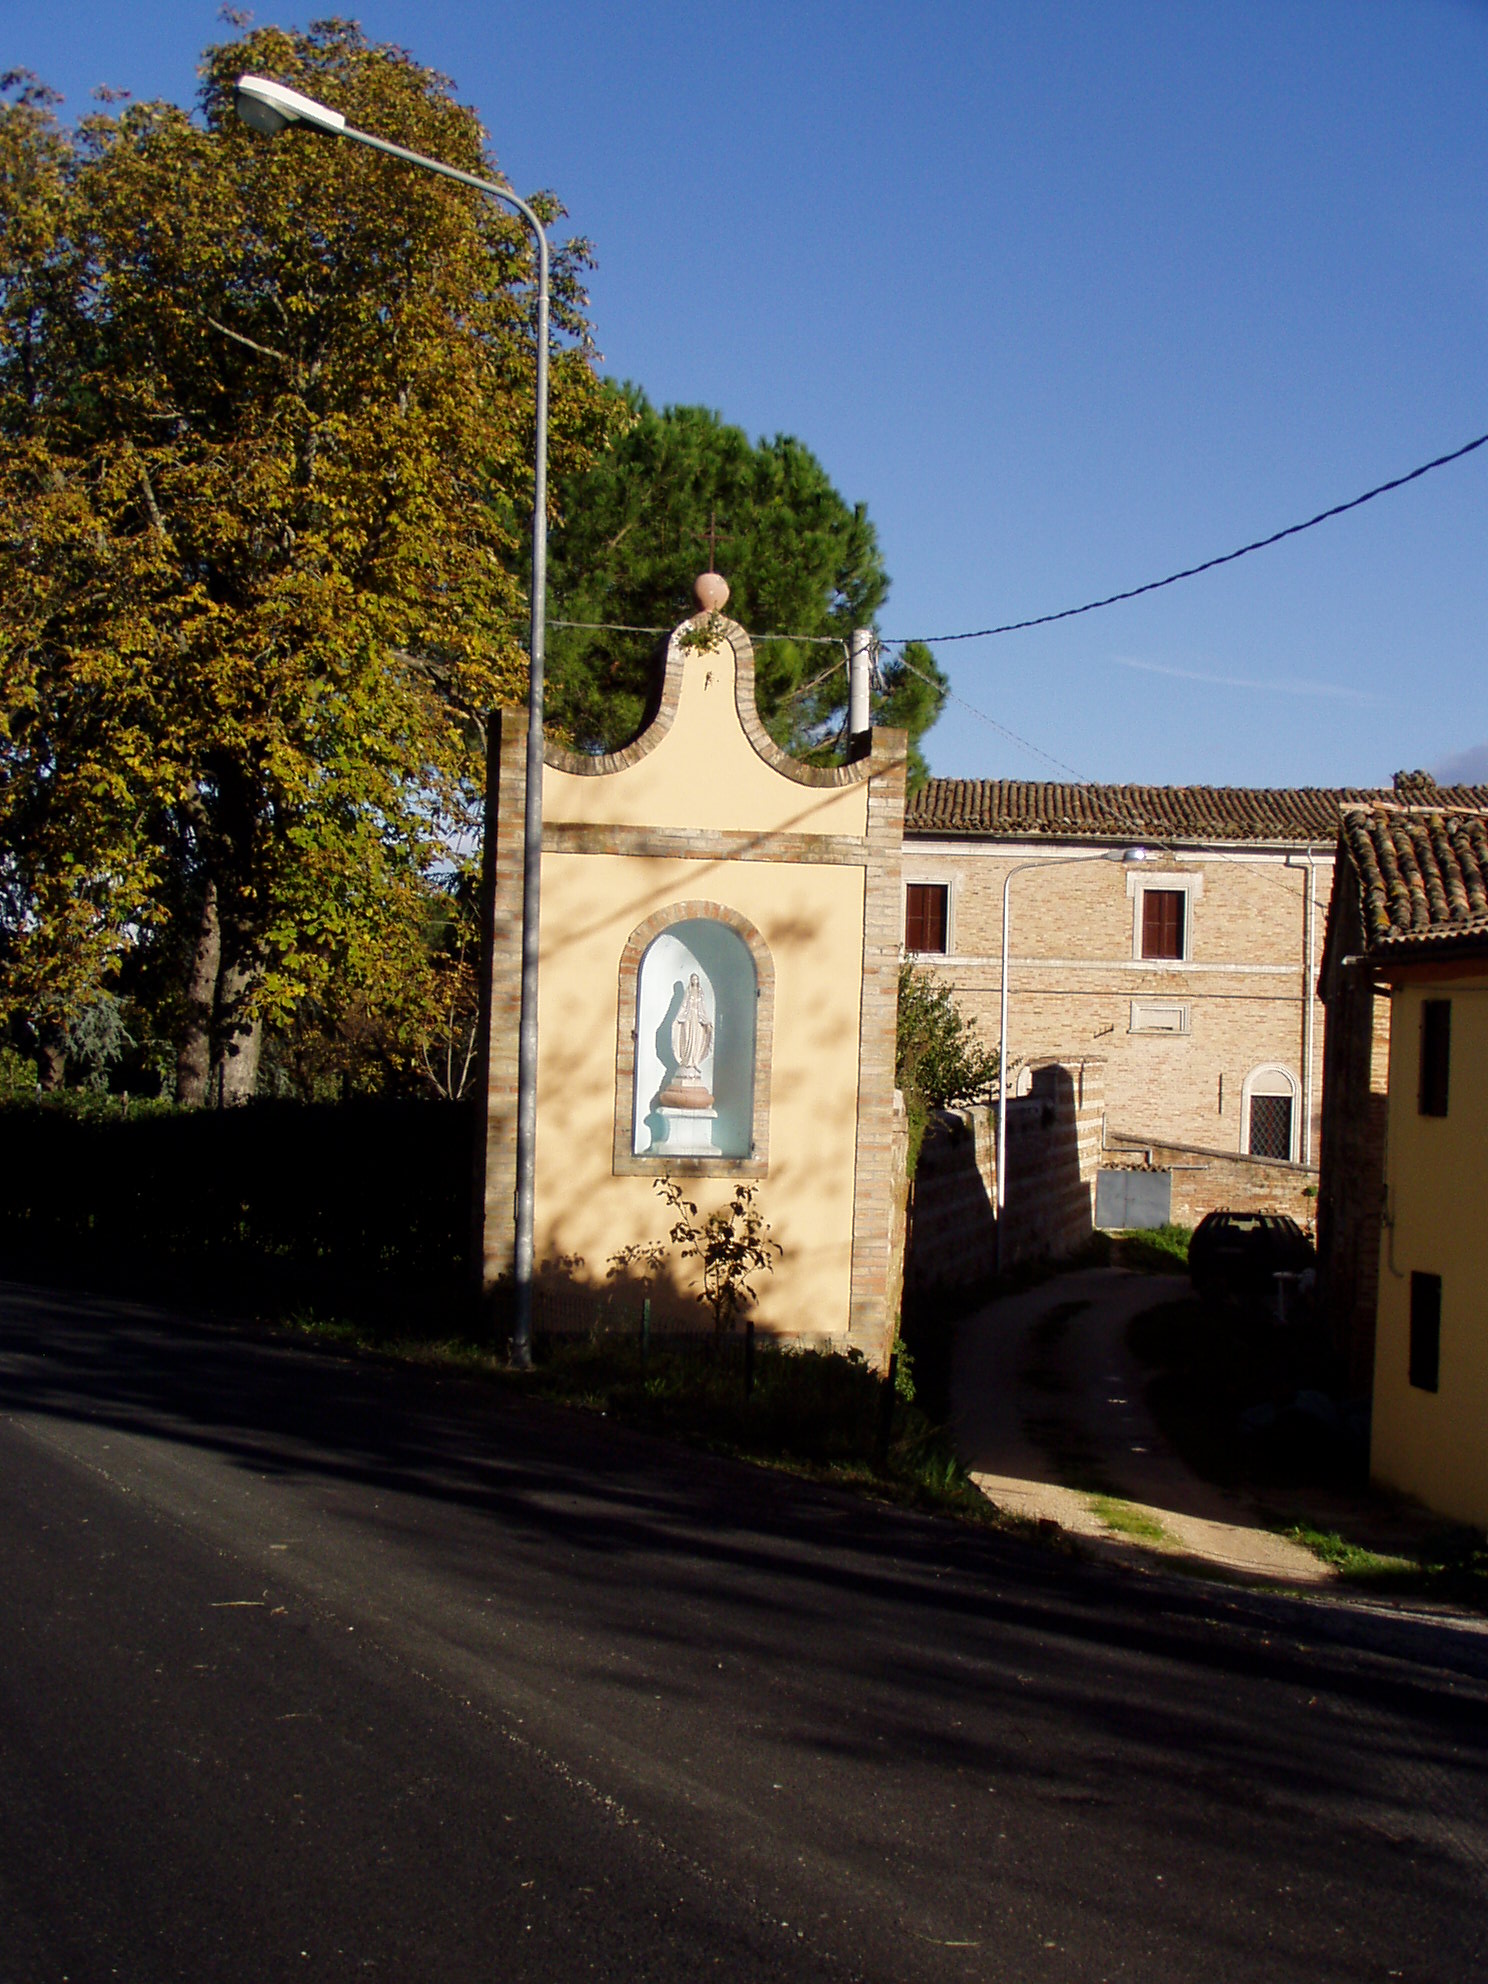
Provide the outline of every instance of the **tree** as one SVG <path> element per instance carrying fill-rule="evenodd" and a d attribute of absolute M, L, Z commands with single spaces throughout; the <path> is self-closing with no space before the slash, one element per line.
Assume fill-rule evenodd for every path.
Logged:
<path fill-rule="evenodd" d="M 262 1028 L 347 985 L 371 984 L 428 918 L 431 885 L 479 804 L 482 711 L 525 695 L 522 572 L 531 484 L 532 336 L 528 236 L 482 196 L 293 128 L 270 145 L 232 114 L 231 81 L 244 70 L 270 73 L 395 140 L 472 171 L 496 172 L 481 124 L 444 79 L 334 19 L 302 33 L 260 29 L 206 51 L 198 121 L 164 103 L 101 111 L 63 130 L 51 94 L 26 76 L 7 77 L 0 113 L 0 988 L 2 1006 L 57 1041 L 133 953 L 152 947 L 173 990 L 180 1099 L 251 1094 Z M 556 253 L 551 447 L 555 481 L 586 468 L 617 418 L 594 376 L 583 307 L 584 242 Z M 533 201 L 546 222 L 563 210 L 544 194 Z"/>
<path fill-rule="evenodd" d="M 957 1007 L 952 990 L 905 962 L 899 974 L 896 1043 L 896 1084 L 904 1096 L 909 1125 L 909 1170 L 912 1177 L 931 1112 L 953 1103 L 981 1100 L 998 1077 L 998 1051 L 983 1045 L 972 1022 Z"/>
<path fill-rule="evenodd" d="M 789 435 L 754 442 L 705 407 L 675 406 L 657 411 L 636 386 L 614 393 L 626 429 L 603 456 L 563 490 L 562 520 L 553 542 L 554 618 L 668 629 L 694 610 L 693 581 L 714 559 L 731 587 L 729 612 L 757 636 L 757 693 L 762 715 L 778 742 L 799 756 L 826 756 L 839 742 L 848 703 L 844 645 L 852 628 L 871 626 L 890 586 L 866 506 L 847 504 L 811 452 Z M 550 716 L 577 749 L 612 749 L 634 737 L 644 722 L 656 670 L 656 636 L 555 627 L 552 634 Z M 939 715 L 945 682 L 923 646 L 886 665 L 876 696 L 875 721 L 903 724 L 917 739 Z"/>

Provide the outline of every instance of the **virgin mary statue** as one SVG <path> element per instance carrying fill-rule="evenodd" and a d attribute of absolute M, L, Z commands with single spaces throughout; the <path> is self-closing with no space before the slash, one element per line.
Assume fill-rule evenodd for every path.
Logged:
<path fill-rule="evenodd" d="M 713 1047 L 714 1025 L 708 1014 L 700 975 L 693 971 L 681 1005 L 671 1025 L 671 1044 L 677 1070 L 657 1099 L 661 1107 L 705 1109 L 712 1107 L 713 1095 L 704 1085 L 701 1070 Z"/>

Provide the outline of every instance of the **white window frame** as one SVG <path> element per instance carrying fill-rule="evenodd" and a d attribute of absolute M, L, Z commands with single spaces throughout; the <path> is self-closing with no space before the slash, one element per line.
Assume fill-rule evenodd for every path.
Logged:
<path fill-rule="evenodd" d="M 934 876 L 914 875 L 903 878 L 901 906 L 901 949 L 904 957 L 933 959 L 950 957 L 954 950 L 955 934 L 956 888 L 954 879 L 948 876 Z M 946 921 L 945 946 L 943 951 L 926 951 L 910 950 L 907 941 L 907 914 L 908 892 L 911 887 L 944 888 L 946 899 Z"/>
<path fill-rule="evenodd" d="M 1297 1074 L 1283 1064 L 1271 1063 L 1258 1065 L 1247 1074 L 1242 1085 L 1239 1133 L 1239 1147 L 1241 1154 L 1250 1155 L 1251 1104 L 1254 1094 L 1275 1095 L 1288 1092 L 1292 1103 L 1290 1130 L 1290 1147 L 1287 1162 L 1299 1163 L 1301 1124 L 1302 1090 Z M 1286 1091 L 1276 1087 L 1258 1087 L 1262 1081 L 1274 1082 L 1279 1080 L 1287 1085 Z"/>
<path fill-rule="evenodd" d="M 1142 875 L 1130 872 L 1127 876 L 1127 891 L 1133 907 L 1132 956 L 1134 962 L 1150 969 L 1176 969 L 1191 961 L 1193 954 L 1194 904 L 1203 896 L 1203 873 L 1182 872 L 1164 872 Z M 1186 898 L 1184 907 L 1182 956 L 1177 959 L 1146 959 L 1142 953 L 1143 898 L 1148 889 L 1183 893 Z"/>
<path fill-rule="evenodd" d="M 1186 1002 L 1156 999 L 1132 999 L 1130 1006 L 1129 1033 L 1150 1036 L 1186 1037 L 1191 1032 L 1191 1008 Z M 1155 1024 L 1150 1015 L 1157 1010 L 1177 1014 L 1177 1025 Z"/>

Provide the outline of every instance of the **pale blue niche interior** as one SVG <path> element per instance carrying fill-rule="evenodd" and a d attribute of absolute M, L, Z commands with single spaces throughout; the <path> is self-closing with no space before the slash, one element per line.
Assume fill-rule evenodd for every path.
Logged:
<path fill-rule="evenodd" d="M 716 1116 L 711 1139 L 720 1156 L 744 1158 L 751 1156 L 756 1047 L 757 975 L 749 948 L 731 928 L 713 919 L 689 919 L 670 926 L 653 940 L 642 957 L 638 973 L 633 1150 L 635 1154 L 664 1156 L 665 1123 L 655 1102 L 677 1070 L 670 1034 L 693 972 L 699 974 L 714 1029 L 712 1050 L 700 1070 L 704 1085 L 713 1092 Z"/>

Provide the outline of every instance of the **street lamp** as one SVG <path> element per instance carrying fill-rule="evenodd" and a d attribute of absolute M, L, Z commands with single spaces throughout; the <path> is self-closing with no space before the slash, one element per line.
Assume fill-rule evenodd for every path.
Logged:
<path fill-rule="evenodd" d="M 996 1181 L 996 1238 L 997 1270 L 1000 1276 L 1004 1262 L 1005 1211 L 1007 1196 L 1006 1131 L 1010 888 L 1013 876 L 1028 871 L 1103 861 L 1132 866 L 1149 859 L 1148 850 L 1140 845 L 1124 849 L 1109 849 L 1081 856 L 1047 858 L 1018 863 L 1007 871 L 1003 884 L 1002 913 Z"/>
<path fill-rule="evenodd" d="M 350 126 L 342 114 L 270 79 L 244 74 L 235 84 L 236 113 L 253 129 L 269 137 L 296 123 L 326 134 L 338 136 L 469 187 L 516 210 L 533 234 L 537 264 L 536 391 L 524 840 L 521 993 L 519 1031 L 515 1222 L 515 1322 L 512 1347 L 514 1361 L 524 1367 L 531 1363 L 532 1289 L 534 1251 L 539 899 L 542 834 L 543 725 L 547 529 L 546 516 L 550 262 L 548 239 L 534 210 L 507 186 L 463 171 Z"/>

